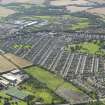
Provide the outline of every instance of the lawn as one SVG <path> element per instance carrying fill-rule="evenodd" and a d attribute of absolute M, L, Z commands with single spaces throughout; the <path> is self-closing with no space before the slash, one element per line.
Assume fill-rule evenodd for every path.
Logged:
<path fill-rule="evenodd" d="M 24 70 L 30 75 L 30 76 L 40 81 L 44 84 L 45 84 L 47 85 L 44 85 L 48 87 L 48 89 L 45 88 L 40 88 L 42 89 L 36 88 L 31 88 L 36 97 L 39 97 L 44 100 L 42 101 L 45 103 L 52 103 L 52 102 L 57 104 L 58 103 L 63 103 L 66 101 L 63 99 L 58 97 L 56 94 L 60 95 L 62 97 L 66 97 L 66 96 L 73 100 L 74 100 L 74 99 L 73 95 L 70 94 L 71 92 L 75 94 L 75 95 L 78 94 L 82 94 L 80 95 L 85 96 L 85 94 L 80 90 L 69 82 L 66 81 L 60 76 L 50 72 L 44 69 L 39 67 L 33 66 L 34 67 L 30 67 Z M 65 93 L 63 90 L 67 90 L 69 95 L 71 96 L 66 95 Z M 64 95 L 63 96 L 58 93 L 61 91 L 62 91 Z M 57 94 L 52 93 L 54 92 Z M 27 87 L 26 84 L 25 86 Z M 31 86 L 30 84 L 29 87 Z M 49 89 L 50 89 L 50 91 L 48 90 Z M 36 87 L 35 85 L 34 87 Z M 30 88 L 29 89 L 30 91 Z"/>
<path fill-rule="evenodd" d="M 20 89 L 26 91 L 33 93 L 34 97 L 35 102 L 36 101 L 40 100 L 42 103 L 47 104 L 51 104 L 52 102 L 56 104 L 60 103 L 64 103 L 64 100 L 60 97 L 58 96 L 51 90 L 43 83 L 38 80 L 34 77 L 34 79 L 31 75 L 30 79 L 29 79 L 23 83 L 21 84 L 20 85 Z"/>
<path fill-rule="evenodd" d="M 80 46 L 82 47 L 80 51 L 83 52 L 87 52 L 91 54 L 94 54 L 99 51 L 100 46 L 97 44 L 95 44 L 91 42 L 84 42 L 86 43 L 81 43 Z"/>
<path fill-rule="evenodd" d="M 82 20 L 81 21 L 77 23 L 72 25 L 71 29 L 74 30 L 84 29 L 89 27 L 89 21 L 85 19 L 84 21 L 84 19 Z"/>
<path fill-rule="evenodd" d="M 16 105 L 15 102 L 19 103 L 17 104 L 20 105 L 27 105 L 27 103 L 23 101 L 16 99 L 18 100 L 16 100 L 12 98 L 6 94 L 5 93 L 4 91 L 0 91 L 0 105 L 3 105 L 4 104 L 4 100 L 7 98 L 9 101 L 11 103 L 15 105 Z"/>
<path fill-rule="evenodd" d="M 49 88 L 54 91 L 58 88 L 61 87 L 67 88 L 73 91 L 80 92 L 81 92 L 81 91 L 70 83 L 65 81 L 64 80 L 64 79 L 59 76 L 49 72 L 44 69 L 37 67 L 29 67 L 31 68 L 27 68 L 26 71 L 27 73 L 31 75 L 31 76 L 36 78 L 40 81 L 46 84 L 48 87 Z"/>
<path fill-rule="evenodd" d="M 105 50 L 101 48 L 103 47 L 100 47 L 104 44 L 100 42 L 96 42 L 92 41 L 93 42 L 82 42 L 79 44 L 66 45 L 65 47 L 65 51 L 70 51 L 84 53 L 91 54 L 95 55 L 93 54 L 100 55 L 104 55 L 105 54 Z"/>

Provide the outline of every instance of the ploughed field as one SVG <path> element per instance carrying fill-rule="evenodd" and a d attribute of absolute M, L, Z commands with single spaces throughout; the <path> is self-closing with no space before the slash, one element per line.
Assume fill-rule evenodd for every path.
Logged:
<path fill-rule="evenodd" d="M 15 11 L 4 7 L 0 6 L 0 12 L 1 10 L 0 15 L 0 17 L 7 17 L 7 16 L 15 13 Z"/>
<path fill-rule="evenodd" d="M 27 67 L 32 65 L 32 63 L 26 60 L 21 58 L 9 53 L 5 54 L 1 54 L 0 57 L 0 73 L 2 73 L 10 71 L 18 68 L 18 67 L 21 68 Z"/>
<path fill-rule="evenodd" d="M 100 86 L 100 90 L 99 91 L 101 95 L 99 96 L 101 97 L 105 97 L 104 90 L 104 88 L 99 85 L 98 87 L 98 82 L 99 82 L 100 85 L 100 81 L 97 80 L 97 86 L 94 85 L 95 82 L 92 80 L 96 79 L 98 79 L 93 77 L 98 77 L 98 78 L 103 79 L 104 75 L 105 67 L 104 69 L 105 61 L 104 54 L 100 55 L 99 55 L 92 53 L 88 53 L 88 51 L 84 53 L 73 52 L 69 51 L 65 51 L 65 45 L 67 45 L 69 43 L 79 43 L 82 41 L 99 40 L 101 41 L 105 39 L 105 35 L 92 34 L 86 33 L 56 33 L 56 34 L 48 32 L 43 32 L 41 33 L 35 33 L 29 36 L 25 35 L 18 35 L 12 38 L 9 38 L 9 40 L 2 39 L 0 43 L 0 48 L 6 52 L 10 52 L 22 58 L 26 59 L 31 62 L 35 65 L 37 65 L 47 69 L 47 70 L 61 76 L 67 80 L 78 86 L 81 86 L 85 88 L 88 92 L 95 90 Z M 88 84 L 90 88 L 84 87 L 85 86 L 84 84 L 86 81 L 86 85 L 88 80 L 88 79 L 92 81 L 92 84 Z M 97 46 L 94 46 L 94 49 L 91 48 L 87 50 L 93 50 L 93 52 L 95 51 Z M 85 44 L 83 47 L 87 47 Z M 84 80 L 86 80 L 85 82 L 81 82 Z M 18 47 L 14 47 L 14 45 L 16 46 Z M 102 83 L 103 85 L 103 81 L 101 81 Z"/>

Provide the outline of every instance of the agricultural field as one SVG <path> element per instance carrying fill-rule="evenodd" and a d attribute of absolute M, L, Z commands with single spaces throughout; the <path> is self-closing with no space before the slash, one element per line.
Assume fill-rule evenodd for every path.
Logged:
<path fill-rule="evenodd" d="M 0 6 L 0 12 L 1 10 L 0 15 L 0 17 L 7 17 L 7 16 L 15 13 L 15 11 L 4 7 Z"/>
<path fill-rule="evenodd" d="M 10 53 L 6 53 L 8 54 L 4 54 L 5 57 L 12 62 L 15 62 L 13 63 L 23 68 L 29 66 L 33 65 L 32 64 L 32 63 L 24 59 L 22 59 L 22 58 Z"/>
<path fill-rule="evenodd" d="M 81 12 L 86 10 L 92 7 L 87 7 L 75 6 L 66 6 L 66 8 L 69 12 L 70 10 L 70 13 Z"/>
<path fill-rule="evenodd" d="M 9 71 L 17 68 L 17 66 L 22 67 L 20 68 L 26 67 L 31 65 L 33 64 L 28 61 L 16 56 L 12 54 L 3 54 L 5 55 L 0 55 L 0 62 L 1 60 L 0 65 L 0 71 L 1 73 Z"/>
<path fill-rule="evenodd" d="M 86 10 L 86 12 L 97 15 L 102 16 L 100 15 L 105 15 L 105 7 L 101 7 L 99 8 L 95 8 Z"/>
<path fill-rule="evenodd" d="M 78 5 L 83 5 L 88 3 L 88 1 L 86 0 L 53 0 L 52 2 L 51 0 L 51 5 L 61 6 L 68 5 L 75 5 L 73 4 Z"/>

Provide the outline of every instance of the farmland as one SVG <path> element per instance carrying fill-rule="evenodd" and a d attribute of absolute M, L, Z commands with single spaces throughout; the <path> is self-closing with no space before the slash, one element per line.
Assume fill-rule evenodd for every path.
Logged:
<path fill-rule="evenodd" d="M 105 11 L 104 13 L 105 9 L 105 7 L 101 7 L 99 8 L 95 8 L 86 10 L 86 12 L 97 15 L 102 16 L 100 15 L 105 15 Z"/>
<path fill-rule="evenodd" d="M 0 71 L 1 73 L 9 71 L 17 68 L 17 66 L 21 67 L 21 68 L 32 65 L 32 63 L 28 62 L 28 61 L 15 56 L 15 55 L 10 54 L 6 54 L 4 55 L 0 55 L 0 62 L 1 60 L 0 65 Z M 13 64 L 13 62 L 14 62 L 14 63 Z"/>
<path fill-rule="evenodd" d="M 85 0 L 75 0 L 77 1 L 69 0 L 54 0 L 56 1 L 51 1 L 51 5 L 61 6 L 64 5 L 71 5 L 75 4 L 76 5 L 80 5 L 87 4 L 89 2 Z"/>
<path fill-rule="evenodd" d="M 15 11 L 14 10 L 8 9 L 4 7 L 1 7 L 0 5 L 0 9 L 1 13 L 0 11 L 0 17 L 7 17 L 7 16 L 15 13 Z"/>

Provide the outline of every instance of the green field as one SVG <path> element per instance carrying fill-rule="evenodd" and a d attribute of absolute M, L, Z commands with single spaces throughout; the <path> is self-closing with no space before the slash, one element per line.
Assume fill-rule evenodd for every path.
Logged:
<path fill-rule="evenodd" d="M 105 44 L 103 42 L 95 41 L 92 41 L 88 42 L 82 42 L 79 44 L 66 45 L 65 48 L 66 51 L 70 51 L 77 52 L 90 54 L 97 55 L 105 55 L 105 50 L 102 48 L 103 47 L 101 46 Z"/>
<path fill-rule="evenodd" d="M 71 28 L 72 30 L 76 30 L 85 29 L 89 27 L 89 21 L 87 19 L 83 19 L 83 21 L 81 18 L 81 21 L 75 24 L 73 24 Z"/>
<path fill-rule="evenodd" d="M 18 100 L 14 100 L 11 96 L 5 95 L 7 94 L 3 91 L 0 91 L 0 105 L 3 105 L 5 100 L 8 100 L 11 104 L 16 105 L 17 105 L 16 103 L 18 103 L 18 104 L 19 105 L 27 105 L 27 103 L 23 101 L 16 99 Z"/>
<path fill-rule="evenodd" d="M 49 88 L 47 89 L 42 87 L 41 89 L 41 86 L 36 88 L 35 84 L 33 89 L 33 85 L 29 83 L 28 84 L 24 84 L 24 87 L 28 89 L 26 90 L 33 92 L 35 95 L 35 97 L 39 97 L 42 98 L 44 103 L 52 103 L 52 102 L 57 104 L 58 103 L 62 103 L 67 102 L 64 99 L 60 98 L 56 95 L 54 93 L 60 94 L 59 93 L 59 91 L 63 90 L 67 90 L 69 93 L 70 95 L 70 92 L 74 93 L 75 95 L 77 94 L 81 94 L 81 96 L 82 96 L 86 95 L 80 90 L 76 87 L 70 83 L 66 81 L 60 76 L 50 72 L 44 69 L 39 67 L 34 66 L 26 69 L 25 68 L 25 72 L 33 78 L 37 79 L 38 80 L 46 86 Z M 70 99 L 74 101 L 74 99 L 72 95 L 71 94 Z M 34 82 L 34 79 L 33 80 Z"/>
<path fill-rule="evenodd" d="M 70 83 L 67 82 L 59 76 L 49 72 L 41 68 L 37 67 L 31 67 L 27 69 L 26 68 L 26 72 L 33 77 L 37 78 L 38 80 L 46 84 L 48 87 L 49 88 L 54 91 L 58 88 L 61 87 L 63 87 L 71 90 L 77 92 L 81 92 L 81 91 Z"/>
<path fill-rule="evenodd" d="M 95 44 L 91 42 L 90 43 L 86 42 L 82 44 L 81 42 L 80 46 L 83 48 L 79 51 L 83 52 L 87 52 L 86 51 L 91 54 L 94 54 L 99 51 L 100 46 L 97 44 Z"/>
<path fill-rule="evenodd" d="M 54 92 L 47 87 L 46 84 L 41 82 L 37 79 L 35 78 L 37 77 L 34 77 L 29 74 L 30 75 L 30 79 L 29 79 L 23 83 L 21 84 L 20 85 L 20 89 L 26 91 L 33 93 L 34 97 L 34 99 L 33 99 L 35 102 L 40 100 L 40 102 L 47 104 L 52 104 L 53 103 L 57 104 L 60 103 L 64 103 L 64 101 L 61 97 L 57 96 Z"/>

